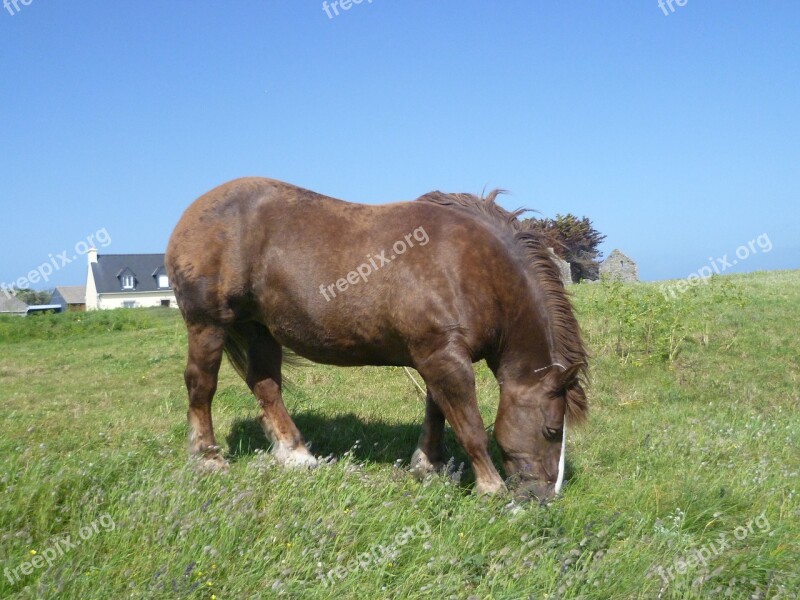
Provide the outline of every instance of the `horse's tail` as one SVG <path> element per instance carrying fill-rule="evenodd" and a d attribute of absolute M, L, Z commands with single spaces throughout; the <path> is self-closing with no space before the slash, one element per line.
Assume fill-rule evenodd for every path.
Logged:
<path fill-rule="evenodd" d="M 233 367 L 242 379 L 247 383 L 247 375 L 249 366 L 247 334 L 235 324 L 226 328 L 224 351 Z M 281 362 L 283 366 L 294 367 L 308 366 L 308 362 L 284 346 L 281 353 Z M 264 337 L 272 337 L 267 327 L 260 323 L 248 322 L 249 334 Z M 284 375 L 283 383 L 292 384 Z"/>
<path fill-rule="evenodd" d="M 235 326 L 227 327 L 224 344 L 224 351 L 230 362 L 233 367 L 243 380 L 247 381 L 247 376 L 249 364 L 248 355 L 248 342 L 243 332 Z"/>

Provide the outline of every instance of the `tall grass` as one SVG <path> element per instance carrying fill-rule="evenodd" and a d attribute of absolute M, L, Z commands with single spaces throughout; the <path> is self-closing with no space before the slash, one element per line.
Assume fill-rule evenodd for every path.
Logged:
<path fill-rule="evenodd" d="M 470 469 L 418 483 L 406 470 L 425 410 L 419 395 L 400 369 L 309 367 L 292 369 L 284 400 L 317 455 L 331 457 L 313 472 L 285 471 L 274 464 L 255 419 L 256 403 L 230 367 L 224 364 L 214 406 L 215 430 L 232 463 L 227 475 L 199 475 L 186 460 L 186 396 L 182 381 L 186 334 L 176 310 L 135 310 L 0 320 L 0 404 L 3 414 L 0 450 L 0 569 L 0 598 L 494 598 L 796 598 L 800 584 L 800 504 L 798 493 L 800 427 L 797 316 L 800 306 L 800 271 L 726 277 L 670 300 L 654 285 L 579 284 L 571 291 L 592 355 L 591 416 L 586 426 L 568 432 L 568 481 L 560 498 L 546 507 L 475 498 Z M 476 365 L 479 406 L 488 427 L 496 412 L 497 386 L 485 365 Z M 447 444 L 457 466 L 466 460 L 448 430 Z"/>

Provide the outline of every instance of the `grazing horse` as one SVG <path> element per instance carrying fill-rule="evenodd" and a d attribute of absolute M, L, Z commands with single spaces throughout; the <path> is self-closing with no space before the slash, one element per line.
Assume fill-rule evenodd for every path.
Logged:
<path fill-rule="evenodd" d="M 189 452 L 211 468 L 226 467 L 212 429 L 211 404 L 224 351 L 260 403 L 259 419 L 278 461 L 289 466 L 313 466 L 317 463 L 281 400 L 281 368 L 285 348 L 312 361 L 342 366 L 378 365 L 414 367 L 427 385 L 425 420 L 411 466 L 419 472 L 435 471 L 444 465 L 444 420 L 448 421 L 473 466 L 478 494 L 497 494 L 506 488 L 489 456 L 487 434 L 477 407 L 473 363 L 484 358 L 499 383 L 500 399 L 494 430 L 506 473 L 522 492 L 544 501 L 552 497 L 561 483 L 565 421 L 582 419 L 588 406 L 583 388 L 588 358 L 573 311 L 556 267 L 537 235 L 516 218 L 522 211 L 508 212 L 495 203 L 498 190 L 483 198 L 465 194 L 428 193 L 415 201 L 375 205 L 349 203 L 268 178 L 243 178 L 226 183 L 200 197 L 185 211 L 170 238 L 165 262 L 188 332 L 188 363 L 184 374 L 189 396 Z"/>

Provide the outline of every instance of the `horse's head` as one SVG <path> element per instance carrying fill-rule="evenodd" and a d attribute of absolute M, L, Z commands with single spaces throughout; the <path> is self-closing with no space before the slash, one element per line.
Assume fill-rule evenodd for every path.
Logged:
<path fill-rule="evenodd" d="M 501 386 L 501 397 L 494 432 L 502 453 L 506 474 L 517 483 L 517 491 L 523 494 L 532 494 L 541 502 L 549 501 L 559 491 L 563 477 L 563 451 L 567 412 L 579 417 L 586 402 L 579 376 L 582 369 L 581 364 L 564 367 L 556 364 L 546 369 L 544 376 L 525 384 L 520 380 L 504 382 Z"/>

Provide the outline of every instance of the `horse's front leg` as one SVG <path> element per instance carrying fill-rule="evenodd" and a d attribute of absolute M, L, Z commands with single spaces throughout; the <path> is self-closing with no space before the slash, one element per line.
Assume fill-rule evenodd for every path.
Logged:
<path fill-rule="evenodd" d="M 476 479 L 476 492 L 480 495 L 491 495 L 504 492 L 506 488 L 495 467 L 488 452 L 488 438 L 478 409 L 473 368 L 470 359 L 454 345 L 440 350 L 418 362 L 417 368 L 426 383 L 432 399 L 451 426 L 458 441 L 469 457 Z M 431 439 L 436 442 L 435 433 Z"/>

